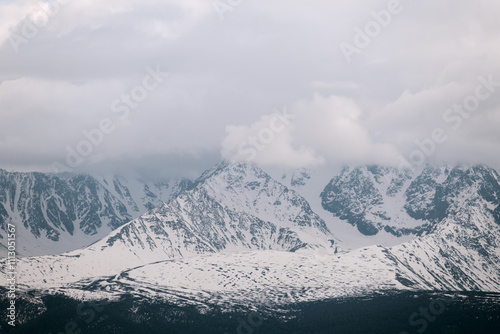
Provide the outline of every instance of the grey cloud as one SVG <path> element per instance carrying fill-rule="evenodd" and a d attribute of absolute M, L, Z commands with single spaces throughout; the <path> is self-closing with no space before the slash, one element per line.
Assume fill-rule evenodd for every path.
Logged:
<path fill-rule="evenodd" d="M 210 1 L 157 1 L 115 0 L 104 2 L 87 0 L 67 3 L 27 44 L 21 44 L 19 53 L 14 53 L 7 37 L 23 24 L 22 19 L 31 13 L 25 1 L 10 1 L 0 7 L 0 63 L 0 167 L 24 169 L 49 169 L 52 161 L 65 161 L 67 145 L 74 148 L 84 138 L 81 131 L 95 129 L 102 119 L 110 118 L 117 127 L 93 151 L 82 166 L 141 165 L 141 160 L 157 163 L 178 159 L 182 170 L 196 170 L 201 161 L 214 161 L 214 151 L 230 152 L 238 143 L 230 142 L 245 135 L 248 129 L 258 130 L 260 120 L 277 108 L 305 105 L 311 107 L 316 95 L 351 100 L 360 113 L 343 128 L 343 110 L 328 110 L 334 123 L 330 132 L 317 111 L 307 110 L 296 111 L 300 121 L 275 146 L 282 164 L 296 165 L 301 153 L 312 163 L 388 161 L 395 155 L 406 157 L 415 149 L 414 141 L 426 139 L 434 128 L 448 126 L 442 119 L 443 112 L 456 101 L 460 102 L 476 85 L 478 76 L 494 75 L 500 81 L 497 61 L 500 55 L 500 25 L 496 17 L 500 5 L 489 1 L 400 1 L 404 9 L 348 64 L 339 47 L 341 42 L 353 43 L 354 27 L 363 28 L 373 17 L 372 11 L 386 10 L 389 1 L 299 1 L 245 2 L 225 14 L 221 21 Z M 500 161 L 492 151 L 500 145 L 498 134 L 500 102 L 499 92 L 494 92 L 459 129 L 448 133 L 449 140 L 439 145 L 430 159 L 465 160 L 488 163 L 499 169 Z M 171 75 L 131 112 L 126 122 L 120 121 L 111 109 L 112 102 L 142 82 L 146 67 L 158 65 Z M 351 151 L 344 151 L 331 140 L 352 142 Z M 197 158 L 201 152 L 210 152 L 210 158 Z M 176 171 L 175 165 L 163 164 Z"/>

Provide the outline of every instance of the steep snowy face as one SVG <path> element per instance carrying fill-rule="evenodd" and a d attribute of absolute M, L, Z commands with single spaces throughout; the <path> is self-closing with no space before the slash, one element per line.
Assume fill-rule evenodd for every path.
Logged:
<path fill-rule="evenodd" d="M 475 290 L 500 291 L 500 178 L 496 171 L 487 167 L 478 165 L 470 167 L 459 167 L 438 171 L 427 168 L 421 175 L 425 182 L 418 181 L 426 191 L 421 191 L 426 196 L 418 196 L 420 203 L 408 201 L 413 209 L 412 214 L 417 213 L 423 217 L 435 222 L 433 228 L 425 235 L 408 242 L 392 248 L 391 251 L 401 266 L 411 269 L 412 281 L 423 287 L 453 290 Z M 436 191 L 426 188 L 426 183 L 436 182 Z M 407 195 L 412 199 L 415 191 L 407 191 Z"/>
<path fill-rule="evenodd" d="M 239 162 L 231 163 L 224 161 L 215 168 L 203 174 L 195 183 L 194 188 L 204 188 L 210 196 L 234 210 L 247 212 L 263 220 L 270 221 L 280 226 L 306 232 L 320 238 L 331 235 L 323 219 L 313 212 L 307 200 L 294 191 L 274 179 L 260 168 L 253 164 Z"/>
<path fill-rule="evenodd" d="M 263 250 L 272 250 L 295 251 L 301 248 L 310 248 L 327 247 L 331 244 L 328 240 L 331 236 L 323 221 L 310 208 L 304 199 L 270 177 L 259 168 L 252 164 L 232 163 L 224 162 L 205 173 L 187 190 L 168 202 L 163 204 L 117 230 L 93 246 L 104 250 L 120 245 L 120 248 L 141 252 L 148 258 L 147 251 L 164 253 L 167 258 L 182 257 L 209 252 Z"/>
<path fill-rule="evenodd" d="M 125 250 L 131 250 L 135 255 L 144 254 L 144 262 L 150 259 L 149 252 L 164 253 L 166 258 L 184 257 L 210 252 L 256 250 L 277 250 L 292 251 L 307 246 L 292 229 L 280 227 L 270 222 L 260 219 L 245 212 L 232 210 L 220 203 L 210 196 L 204 188 L 196 188 L 185 192 L 169 202 L 164 204 L 122 227 L 103 240 L 97 243 L 93 248 L 100 247 L 100 251 L 107 251 L 108 248 L 119 247 Z"/>
<path fill-rule="evenodd" d="M 411 241 L 394 247 L 388 252 L 400 269 L 400 275 L 409 286 L 414 285 L 423 289 L 500 291 L 500 225 L 494 215 L 491 202 L 479 198 L 473 201 L 469 201 L 463 206 L 455 211 L 453 215 L 449 215 L 437 224 L 432 231 Z"/>
<path fill-rule="evenodd" d="M 357 227 L 360 232 L 366 235 L 375 235 L 382 229 L 395 235 L 420 234 L 428 231 L 435 225 L 447 217 L 456 213 L 461 207 L 480 198 L 487 200 L 493 208 L 494 216 L 498 218 L 500 198 L 500 191 L 499 178 L 497 172 L 490 168 L 478 165 L 470 167 L 460 166 L 454 168 L 447 166 L 438 167 L 426 166 L 422 171 L 400 170 L 385 167 L 373 166 L 353 168 L 344 168 L 340 174 L 332 179 L 321 194 L 322 204 L 325 210 Z"/>
<path fill-rule="evenodd" d="M 158 184 L 150 184 L 118 177 L 108 179 L 98 179 L 89 175 L 72 175 L 68 176 L 39 173 L 12 173 L 0 170 L 0 229 L 5 231 L 8 223 L 16 224 L 18 244 L 18 252 L 23 255 L 40 255 L 54 253 L 60 253 L 85 246 L 97 240 L 158 204 L 176 194 L 189 185 L 177 180 Z M 4 233 L 0 233 L 0 250 L 5 251 Z"/>

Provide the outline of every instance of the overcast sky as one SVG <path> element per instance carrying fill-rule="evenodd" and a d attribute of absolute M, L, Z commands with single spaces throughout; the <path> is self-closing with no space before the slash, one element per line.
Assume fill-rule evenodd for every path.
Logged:
<path fill-rule="evenodd" d="M 193 175 L 222 159 L 238 159 L 288 168 L 332 165 L 377 163 L 398 165 L 405 160 L 412 164 L 435 161 L 486 163 L 500 171 L 500 2 L 492 0 L 347 1 L 151 0 L 77 0 L 43 1 L 5 0 L 0 3 L 0 169 L 53 171 L 59 169 L 83 170 L 94 168 L 120 169 L 129 166 L 150 172 Z"/>

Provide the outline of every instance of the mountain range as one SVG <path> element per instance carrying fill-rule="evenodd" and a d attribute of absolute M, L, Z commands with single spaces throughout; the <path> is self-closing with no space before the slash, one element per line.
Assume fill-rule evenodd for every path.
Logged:
<path fill-rule="evenodd" d="M 80 175 L 49 175 L 37 173 L 1 173 L 2 193 L 0 209 L 3 225 L 12 220 L 21 232 L 18 244 L 30 239 L 25 236 L 29 231 L 32 242 L 44 238 L 57 243 L 80 234 L 82 243 L 107 232 L 104 236 L 86 247 L 51 253 L 47 247 L 45 256 L 21 256 L 17 265 L 19 286 L 24 291 L 35 290 L 44 294 L 60 293 L 80 299 L 117 299 L 129 294 L 141 298 L 167 300 L 178 304 L 231 309 L 240 305 L 262 305 L 275 308 L 291 303 L 364 295 L 376 291 L 477 291 L 500 292 L 500 177 L 496 171 L 484 165 L 460 166 L 425 166 L 418 170 L 402 170 L 380 166 L 347 167 L 327 178 L 307 169 L 270 174 L 255 164 L 223 161 L 194 181 L 182 180 L 151 184 L 118 177 L 104 178 Z"/>

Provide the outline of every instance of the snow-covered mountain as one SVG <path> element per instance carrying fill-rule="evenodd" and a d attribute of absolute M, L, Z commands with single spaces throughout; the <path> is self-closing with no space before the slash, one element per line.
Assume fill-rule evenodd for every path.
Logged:
<path fill-rule="evenodd" d="M 29 173 L 8 172 L 0 169 L 0 232 L 0 251 L 5 252 L 5 233 L 8 223 L 16 224 L 17 251 L 23 255 L 34 255 L 55 254 L 84 247 L 104 237 L 113 230 L 173 197 L 191 185 L 189 180 L 170 180 L 163 182 L 146 182 L 135 179 L 118 176 L 102 177 L 94 177 L 90 175 Z"/>
<path fill-rule="evenodd" d="M 445 166 L 434 167 L 429 165 L 419 170 L 400 170 L 393 168 L 374 166 L 369 166 L 353 168 L 344 168 L 339 175 L 334 177 L 325 188 L 321 194 L 322 204 L 325 210 L 354 226 L 364 235 L 375 235 L 382 231 L 398 236 L 413 234 L 420 235 L 432 229 L 434 225 L 447 217 L 454 215 L 463 207 L 468 205 L 470 199 L 479 197 L 498 205 L 500 198 L 500 189 L 498 185 L 499 175 L 492 169 L 480 165 L 468 167 L 464 166 L 457 167 Z M 500 210 L 493 213 L 498 220 Z"/>
<path fill-rule="evenodd" d="M 329 211 L 323 205 L 321 195 L 331 180 L 341 174 L 342 168 L 332 170 L 329 168 L 322 167 L 313 169 L 300 169 L 281 171 L 283 170 L 268 170 L 274 178 L 278 180 L 286 186 L 294 190 L 308 201 L 312 210 L 320 216 L 325 222 L 328 228 L 335 237 L 336 245 L 342 246 L 342 248 L 352 250 L 376 244 L 387 246 L 393 246 L 412 239 L 414 234 L 403 234 L 397 235 L 389 233 L 382 229 L 379 233 L 372 235 L 367 235 L 360 233 L 356 225 L 350 224 L 347 220 L 343 219 Z M 347 191 L 352 186 L 346 183 Z M 398 221 L 399 217 L 393 221 Z"/>
<path fill-rule="evenodd" d="M 500 183 L 496 172 L 483 166 L 475 166 L 470 168 L 458 167 L 449 171 L 443 183 L 448 185 L 452 192 L 447 197 L 449 205 L 444 219 L 434 221 L 432 229 L 410 241 L 394 247 L 371 246 L 348 252 L 335 253 L 331 248 L 299 251 L 294 253 L 269 251 L 238 253 L 221 253 L 153 263 L 126 270 L 116 276 L 97 279 L 86 279 L 63 287 L 65 293 L 82 298 L 115 298 L 128 291 L 141 296 L 165 298 L 180 303 L 192 303 L 200 305 L 217 305 L 224 307 L 245 304 L 281 305 L 294 302 L 367 294 L 374 291 L 411 290 L 478 291 L 500 292 L 500 222 L 498 218 Z"/>
<path fill-rule="evenodd" d="M 252 164 L 223 162 L 201 175 L 190 188 L 171 200 L 115 231 L 91 247 L 100 253 L 115 252 L 117 248 L 123 253 L 131 253 L 137 264 L 143 264 L 152 259 L 160 260 L 226 251 L 270 250 L 295 251 L 302 248 L 325 248 L 331 245 L 332 236 L 322 219 L 311 210 L 306 200 L 292 190 L 274 180 L 260 168 Z"/>
<path fill-rule="evenodd" d="M 195 182 L 195 187 L 199 186 L 204 189 L 215 199 L 233 210 L 247 212 L 263 220 L 271 221 L 285 228 L 294 228 L 299 231 L 304 230 L 314 238 L 312 243 L 318 243 L 323 237 L 331 234 L 323 219 L 313 212 L 307 200 L 295 191 L 274 179 L 262 169 L 253 164 L 237 162 L 231 163 L 224 161 L 213 169 L 206 172 Z"/>
<path fill-rule="evenodd" d="M 127 292 L 142 298 L 161 298 L 178 304 L 215 305 L 231 310 L 235 305 L 267 306 L 276 309 L 290 303 L 369 294 L 375 292 L 390 292 L 396 290 L 487 291 L 500 293 L 500 227 L 489 212 L 478 202 L 473 206 L 465 208 L 456 219 L 447 218 L 437 225 L 434 232 L 398 246 L 387 248 L 380 246 L 371 246 L 344 253 L 334 253 L 332 249 L 306 250 L 295 252 L 259 251 L 229 253 L 224 252 L 156 262 L 127 269 L 117 274 L 77 279 L 73 276 L 79 260 L 75 258 L 75 265 L 67 267 L 63 276 L 55 278 L 51 270 L 67 266 L 69 260 L 63 259 L 48 266 L 44 274 L 47 278 L 46 283 L 38 285 L 41 275 L 34 278 L 32 287 L 45 288 L 49 287 L 74 297 L 87 299 L 118 298 Z M 468 219 L 470 214 L 476 215 L 474 219 L 466 223 L 461 219 Z M 58 278 L 68 284 L 54 283 Z M 37 265 L 44 265 L 46 259 Z M 23 281 L 30 282 L 26 276 Z M 54 279 L 50 285 L 49 277 Z"/>
<path fill-rule="evenodd" d="M 302 197 L 273 179 L 261 169 L 251 164 L 221 162 L 221 164 L 203 174 L 189 189 L 138 218 L 120 227 L 101 240 L 82 250 L 74 251 L 58 256 L 35 257 L 21 260 L 19 265 L 31 267 L 21 281 L 28 285 L 35 284 L 47 286 L 51 282 L 58 284 L 69 276 L 71 281 L 94 275 L 111 275 L 123 269 L 146 264 L 151 262 L 225 251 L 276 250 L 294 252 L 300 249 L 313 249 L 330 247 L 332 235 L 326 227 L 324 221 L 311 211 L 308 204 Z M 54 266 L 63 270 L 53 270 Z M 37 279 L 43 276 L 43 282 Z"/>
<path fill-rule="evenodd" d="M 202 175 L 189 189 L 138 218 L 118 228 L 103 239 L 84 249 L 59 255 L 19 259 L 18 278 L 22 288 L 57 291 L 81 298 L 116 298 L 129 292 L 140 297 L 163 298 L 180 303 L 220 305 L 224 307 L 252 303 L 282 304 L 297 301 L 308 301 L 352 295 L 361 295 L 375 291 L 410 290 L 475 290 L 500 292 L 500 178 L 497 172 L 485 166 L 434 167 L 428 166 L 419 171 L 403 171 L 382 167 L 364 167 L 345 169 L 328 183 L 319 197 L 329 216 L 338 221 L 332 226 L 312 210 L 307 200 L 289 186 L 274 179 L 257 166 L 251 164 L 223 162 Z M 342 246 L 342 239 L 348 236 L 329 229 L 339 222 L 348 226 L 357 225 L 360 221 L 380 231 L 394 230 L 391 234 L 413 235 L 412 240 L 392 246 L 373 245 L 352 250 L 331 247 L 332 243 Z M 315 178 L 301 174 L 304 178 L 295 185 L 307 188 L 307 182 Z M 370 238 L 356 231 L 360 237 Z"/>

